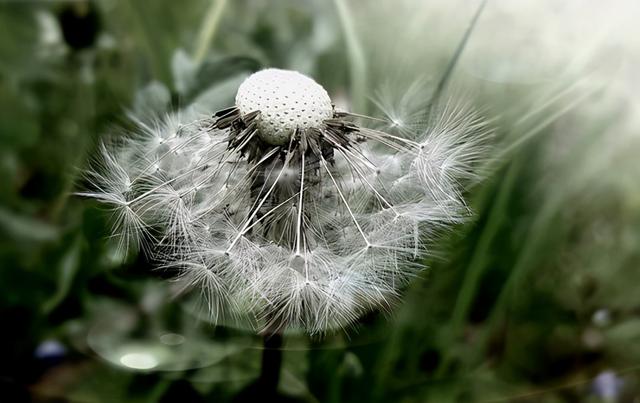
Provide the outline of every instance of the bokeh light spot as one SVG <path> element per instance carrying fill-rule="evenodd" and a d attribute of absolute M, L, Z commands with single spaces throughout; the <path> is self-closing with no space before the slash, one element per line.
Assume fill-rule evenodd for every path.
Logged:
<path fill-rule="evenodd" d="M 123 355 L 120 359 L 120 363 L 127 367 L 135 369 L 140 369 L 142 370 L 155 368 L 159 364 L 157 359 L 151 354 L 147 353 L 135 352 L 137 353 L 128 353 Z"/>

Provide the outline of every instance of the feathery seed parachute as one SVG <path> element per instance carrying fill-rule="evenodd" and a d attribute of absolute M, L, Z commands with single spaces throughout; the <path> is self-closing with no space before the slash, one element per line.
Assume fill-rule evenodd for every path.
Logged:
<path fill-rule="evenodd" d="M 80 194 L 98 199 L 113 208 L 115 229 L 124 244 L 140 247 L 164 267 L 176 268 L 182 281 L 201 290 L 215 319 L 222 311 L 249 317 L 256 330 L 277 331 L 293 327 L 314 334 L 351 324 L 369 310 L 387 308 L 410 277 L 424 268 L 420 262 L 428 253 L 426 245 L 434 231 L 463 219 L 468 213 L 461 195 L 464 183 L 475 177 L 476 163 L 486 155 L 485 141 L 489 132 L 479 115 L 448 103 L 436 114 L 431 113 L 423 126 L 413 130 L 378 130 L 358 125 L 357 120 L 376 124 L 382 120 L 337 110 L 323 87 L 310 78 L 295 71 L 268 69 L 251 74 L 239 87 L 234 106 L 207 117 L 186 122 L 171 114 L 153 128 L 141 123 L 143 135 L 130 138 L 118 146 L 102 146 L 101 153 L 85 176 L 90 189 Z"/>

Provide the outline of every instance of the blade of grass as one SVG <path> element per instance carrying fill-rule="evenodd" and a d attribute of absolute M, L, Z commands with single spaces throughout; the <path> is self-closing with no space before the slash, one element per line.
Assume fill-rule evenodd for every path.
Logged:
<path fill-rule="evenodd" d="M 154 76 L 168 86 L 172 85 L 172 76 L 169 67 L 168 62 L 165 58 L 159 42 L 152 39 L 150 33 L 149 20 L 138 8 L 142 6 L 136 1 L 123 1 L 124 9 L 132 21 L 135 29 L 137 31 L 145 51 L 149 60 L 151 69 Z"/>
<path fill-rule="evenodd" d="M 454 53 L 447 66 L 443 75 L 439 81 L 435 91 L 427 105 L 431 105 L 437 102 L 445 88 L 452 74 L 454 69 L 458 62 L 462 53 L 466 46 L 473 30 L 488 0 L 482 0 L 477 9 Z"/>
<path fill-rule="evenodd" d="M 457 297 L 449 324 L 449 339 L 453 344 L 458 341 L 472 304 L 475 298 L 481 280 L 487 265 L 489 250 L 504 220 L 504 214 L 520 169 L 520 165 L 517 160 L 509 166 L 500 186 L 496 199 L 490 211 L 488 220 L 480 237 L 469 264 L 462 283 L 462 287 Z M 437 379 L 441 378 L 448 370 L 452 362 L 454 349 L 448 347 L 435 373 Z"/>
<path fill-rule="evenodd" d="M 509 200 L 509 196 L 514 186 L 519 168 L 517 161 L 507 156 L 520 149 L 521 145 L 541 132 L 552 123 L 565 114 L 572 110 L 593 92 L 586 92 L 555 113 L 533 127 L 513 142 L 502 152 L 502 156 L 496 159 L 500 165 L 511 161 L 511 165 L 508 170 L 502 183 L 495 203 L 491 209 L 488 221 L 478 243 L 470 262 L 454 307 L 452 314 L 448 339 L 454 344 L 458 341 L 473 302 L 486 267 L 486 260 L 491 243 L 502 223 L 502 214 Z M 454 357 L 452 348 L 448 348 L 435 373 L 436 379 L 441 379 L 450 368 Z M 500 168 L 497 165 L 494 169 Z"/>
<path fill-rule="evenodd" d="M 512 160 L 514 154 L 535 137 L 541 134 L 552 124 L 566 114 L 572 111 L 586 100 L 592 95 L 598 92 L 602 87 L 597 87 L 586 91 L 582 94 L 575 96 L 575 99 L 557 111 L 551 114 L 533 127 L 518 135 L 515 140 L 511 140 L 514 135 L 505 137 L 504 145 L 500 147 L 498 155 L 487 161 L 484 166 L 479 169 L 483 172 L 496 172 Z M 519 121 L 517 125 L 524 125 L 525 121 Z M 539 116 L 535 116 L 530 116 L 531 120 Z M 546 111 L 542 110 L 538 112 L 541 114 Z M 548 106 L 555 106 L 550 103 Z"/>
<path fill-rule="evenodd" d="M 208 51 L 214 39 L 222 16 L 227 4 L 227 0 L 217 0 L 215 1 L 210 1 L 210 4 L 201 25 L 193 56 L 196 65 L 200 65 L 205 58 Z"/>
<path fill-rule="evenodd" d="M 489 343 L 489 339 L 497 327 L 508 316 L 510 303 L 513 302 L 513 297 L 534 264 L 539 251 L 550 245 L 549 241 L 551 236 L 556 240 L 560 239 L 567 228 L 558 224 L 557 219 L 559 213 L 566 207 L 570 200 L 592 184 L 593 177 L 598 175 L 608 161 L 604 160 L 595 162 L 589 157 L 593 154 L 589 149 L 595 145 L 599 135 L 602 134 L 598 129 L 589 135 L 584 137 L 580 146 L 574 148 L 571 158 L 567 158 L 565 165 L 569 167 L 577 167 L 570 170 L 570 175 L 566 180 L 558 181 L 556 185 L 557 189 L 548 191 L 551 197 L 544 202 L 529 229 L 526 243 L 514 263 L 485 324 L 478 334 L 477 341 L 478 347 L 468 361 L 470 364 L 478 361 L 485 355 Z"/>
<path fill-rule="evenodd" d="M 334 2 L 343 31 L 345 39 L 349 61 L 349 70 L 352 99 L 352 109 L 360 113 L 366 112 L 365 110 L 367 75 L 367 69 L 365 57 L 363 49 L 355 30 L 355 25 L 350 10 L 343 0 L 334 0 Z"/>
<path fill-rule="evenodd" d="M 506 148 L 497 160 L 503 163 L 511 162 L 511 166 L 505 177 L 495 203 L 491 210 L 489 218 L 484 230 L 479 240 L 462 283 L 462 287 L 455 304 L 450 325 L 450 333 L 448 338 L 453 343 L 458 342 L 486 267 L 486 258 L 492 241 L 502 224 L 502 215 L 509 200 L 509 196 L 516 182 L 519 165 L 515 165 L 519 159 L 514 158 L 516 153 L 526 141 L 541 133 L 552 123 L 572 110 L 594 92 L 586 91 L 571 102 L 539 123 L 519 137 Z M 516 262 L 495 304 L 498 308 L 511 295 L 509 290 L 518 282 L 527 265 L 542 241 L 536 237 L 545 232 L 545 225 L 551 225 L 560 202 L 549 200 L 536 218 L 531 230 L 532 234 L 519 258 Z M 451 367 L 454 348 L 448 348 L 444 355 L 442 360 L 435 373 L 436 379 L 441 379 Z M 499 319 L 494 308 L 488 320 L 491 324 Z M 585 144 L 582 151 L 591 144 L 589 138 L 585 138 Z M 584 153 L 576 152 L 574 156 L 578 160 Z M 479 345 L 484 346 L 487 340 L 483 339 Z"/>
<path fill-rule="evenodd" d="M 506 146 L 501 152 L 499 159 L 504 158 L 511 154 L 522 145 L 537 134 L 541 132 L 552 123 L 562 116 L 569 112 L 579 105 L 591 95 L 595 93 L 600 88 L 596 88 L 589 91 L 585 91 L 585 93 L 577 97 L 571 102 L 542 121 L 523 135 L 519 136 L 516 140 Z"/>

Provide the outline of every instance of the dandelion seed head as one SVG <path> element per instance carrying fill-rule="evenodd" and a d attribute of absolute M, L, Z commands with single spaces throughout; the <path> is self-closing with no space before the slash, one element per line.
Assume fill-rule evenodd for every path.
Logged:
<path fill-rule="evenodd" d="M 429 242 L 439 230 L 462 221 L 469 213 L 463 201 L 464 182 L 476 177 L 475 168 L 484 155 L 488 131 L 476 114 L 465 108 L 447 104 L 428 125 L 398 133 L 389 133 L 354 123 L 367 117 L 334 110 L 327 92 L 312 79 L 294 71 L 267 69 L 251 75 L 237 90 L 236 105 L 194 120 L 193 115 L 173 113 L 151 124 L 136 120 L 142 135 L 117 146 L 104 146 L 85 177 L 89 190 L 80 194 L 100 200 L 114 211 L 115 232 L 127 244 L 142 249 L 165 268 L 175 269 L 187 288 L 199 289 L 213 319 L 226 315 L 247 317 L 256 330 L 273 332 L 295 327 L 312 334 L 347 326 L 372 309 L 388 310 L 409 280 L 422 269 L 421 259 L 429 255 Z"/>
<path fill-rule="evenodd" d="M 265 69 L 251 75 L 240 85 L 236 97 L 236 105 L 242 114 L 247 114 L 259 110 L 261 115 L 257 118 L 260 137 L 269 144 L 280 145 L 287 143 L 291 135 L 296 128 L 319 128 L 323 121 L 331 117 L 332 113 L 332 105 L 331 100 L 325 89 L 311 78 L 295 71 L 276 69 Z"/>

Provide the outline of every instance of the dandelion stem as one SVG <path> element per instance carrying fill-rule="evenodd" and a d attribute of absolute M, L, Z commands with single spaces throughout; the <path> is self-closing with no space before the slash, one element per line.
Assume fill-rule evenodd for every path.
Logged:
<path fill-rule="evenodd" d="M 201 64 L 204 59 L 209 48 L 214 38 L 222 15 L 227 3 L 227 0 L 211 0 L 210 4 L 201 26 L 194 54 L 194 60 L 197 65 Z"/>
<path fill-rule="evenodd" d="M 268 333 L 263 336 L 263 347 L 260 377 L 258 382 L 259 390 L 263 395 L 262 397 L 275 397 L 277 393 L 282 363 L 282 354 L 283 336 L 279 333 Z"/>

